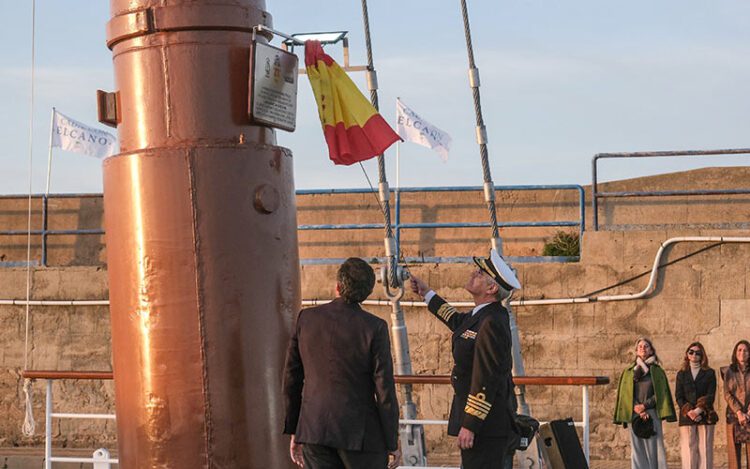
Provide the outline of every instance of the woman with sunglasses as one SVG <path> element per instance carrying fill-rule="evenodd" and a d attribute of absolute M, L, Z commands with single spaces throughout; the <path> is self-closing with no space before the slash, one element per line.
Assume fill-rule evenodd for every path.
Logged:
<path fill-rule="evenodd" d="M 750 343 L 746 340 L 740 340 L 733 349 L 730 366 L 721 369 L 724 380 L 724 397 L 726 401 L 728 465 L 730 469 L 739 469 L 741 465 L 743 444 L 745 445 L 746 461 L 746 467 L 750 467 L 750 448 L 748 444 L 750 440 L 750 418 L 748 414 L 748 405 L 750 401 Z"/>
<path fill-rule="evenodd" d="M 620 378 L 614 418 L 614 423 L 631 426 L 631 469 L 667 469 L 667 464 L 662 425 L 662 419 L 672 422 L 677 420 L 666 374 L 659 364 L 659 360 L 652 342 L 643 336 L 635 341 L 636 361 L 624 370 Z"/>
<path fill-rule="evenodd" d="M 715 371 L 709 367 L 707 355 L 703 346 L 700 342 L 693 342 L 688 347 L 683 358 L 683 364 L 677 374 L 675 388 L 675 396 L 679 409 L 679 420 L 682 469 L 713 469 L 713 443 L 715 425 L 719 418 L 714 408 L 714 404 L 717 385 Z"/>

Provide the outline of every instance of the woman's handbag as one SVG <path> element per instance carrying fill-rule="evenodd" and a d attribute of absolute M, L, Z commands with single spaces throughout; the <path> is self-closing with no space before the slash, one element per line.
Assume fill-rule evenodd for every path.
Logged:
<path fill-rule="evenodd" d="M 733 424 L 733 434 L 735 443 L 739 444 L 744 443 L 750 443 L 750 425 L 742 425 L 737 422 Z"/>

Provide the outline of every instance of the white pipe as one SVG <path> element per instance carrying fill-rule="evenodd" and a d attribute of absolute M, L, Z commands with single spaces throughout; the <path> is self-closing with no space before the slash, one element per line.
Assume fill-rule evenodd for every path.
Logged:
<path fill-rule="evenodd" d="M 695 237 L 676 237 L 668 239 L 662 243 L 655 257 L 648 284 L 645 289 L 638 293 L 621 295 L 607 295 L 596 297 L 588 297 L 568 298 L 541 300 L 519 300 L 518 304 L 523 306 L 538 305 L 561 304 L 615 301 L 621 301 L 641 299 L 646 297 L 652 293 L 656 286 L 659 268 L 661 263 L 661 259 L 667 247 L 673 244 L 684 242 L 699 242 L 704 243 L 708 242 L 731 243 L 750 243 L 750 237 L 732 237 L 710 236 L 697 236 Z"/>
<path fill-rule="evenodd" d="M 539 306 L 561 304 L 570 304 L 641 299 L 649 295 L 655 287 L 661 258 L 667 246 L 682 242 L 710 242 L 733 243 L 750 243 L 750 237 L 731 237 L 707 236 L 705 237 L 676 237 L 668 239 L 662 243 L 656 255 L 647 287 L 639 293 L 624 295 L 614 295 L 594 297 L 576 297 L 533 300 L 515 300 L 510 302 L 511 306 Z M 109 306 L 109 300 L 28 300 L 7 299 L 0 301 L 0 305 L 39 306 Z M 314 306 L 329 303 L 331 299 L 312 299 L 302 301 L 302 306 Z M 366 300 L 362 304 L 370 306 L 391 306 L 390 300 L 376 300 Z M 425 303 L 421 301 L 401 301 L 401 306 L 418 307 L 426 307 Z M 457 307 L 474 307 L 475 303 L 468 301 L 448 302 Z"/>
<path fill-rule="evenodd" d="M 683 242 L 695 242 L 706 243 L 710 242 L 729 243 L 750 243 L 750 237 L 694 236 L 696 237 L 674 237 L 662 242 L 656 254 L 647 286 L 640 292 L 632 294 L 618 295 L 605 295 L 597 297 L 576 297 L 533 300 L 515 300 L 510 302 L 511 306 L 538 306 L 562 304 L 571 304 L 600 302 L 633 300 L 645 298 L 652 293 L 657 283 L 658 273 L 663 254 L 668 246 Z M 384 300 L 367 300 L 362 304 L 377 306 L 386 306 L 391 304 Z M 422 307 L 427 306 L 423 301 L 401 301 L 403 306 Z M 303 300 L 302 304 L 306 306 L 323 304 L 331 300 Z M 452 302 L 448 302 L 457 307 L 471 307 L 475 306 L 473 302 Z"/>
<path fill-rule="evenodd" d="M 599 301 L 617 301 L 633 299 L 639 299 L 647 296 L 652 293 L 656 285 L 658 270 L 662 255 L 667 247 L 672 244 L 683 242 L 708 242 L 731 243 L 750 243 L 750 237 L 729 237 L 712 236 L 708 237 L 679 237 L 671 238 L 662 243 L 657 253 L 648 284 L 644 290 L 638 293 L 629 295 L 615 295 L 599 297 Z"/>

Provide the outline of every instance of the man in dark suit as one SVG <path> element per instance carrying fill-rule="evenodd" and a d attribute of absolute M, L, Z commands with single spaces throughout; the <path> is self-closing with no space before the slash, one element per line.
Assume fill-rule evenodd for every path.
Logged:
<path fill-rule="evenodd" d="M 399 464 L 398 437 L 399 410 L 395 387 L 388 327 L 385 321 L 363 310 L 360 305 L 372 292 L 375 282 L 375 273 L 363 259 L 350 258 L 338 269 L 336 289 L 337 298 L 327 305 L 301 310 L 287 352 L 284 385 L 286 415 L 284 433 L 292 435 L 290 446 L 291 459 L 298 465 L 310 469 L 377 469 L 394 468 Z"/>
<path fill-rule="evenodd" d="M 451 377 L 454 393 L 449 419 L 448 434 L 457 437 L 463 469 L 501 469 L 508 461 L 509 444 L 516 431 L 513 417 L 515 410 L 511 406 L 513 389 L 512 374 L 512 343 L 508 312 L 500 302 L 512 289 L 521 287 L 514 273 L 493 248 L 488 258 L 473 258 L 477 268 L 473 271 L 464 288 L 471 294 L 476 306 L 471 312 L 461 313 L 436 294 L 426 283 L 417 277 L 411 276 L 412 290 L 422 296 L 428 304 L 428 309 L 452 331 L 452 350 L 454 365 Z"/>

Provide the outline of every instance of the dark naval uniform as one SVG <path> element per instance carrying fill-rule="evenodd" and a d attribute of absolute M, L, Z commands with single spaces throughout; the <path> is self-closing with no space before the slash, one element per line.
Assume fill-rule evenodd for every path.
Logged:
<path fill-rule="evenodd" d="M 474 314 L 462 314 L 436 294 L 428 303 L 428 309 L 452 331 L 452 352 L 454 363 L 452 374 L 452 383 L 455 393 L 451 407 L 448 428 L 448 435 L 457 436 L 462 426 L 475 433 L 474 448 L 462 451 L 463 469 L 489 469 L 500 468 L 510 439 L 515 432 L 511 403 L 513 390 L 512 373 L 512 343 L 508 311 L 498 302 L 490 303 Z"/>
<path fill-rule="evenodd" d="M 363 310 L 359 304 L 352 304 L 338 298 L 328 304 L 304 310 L 299 314 L 295 331 L 288 347 L 284 381 L 284 392 L 286 415 L 284 433 L 295 434 L 295 442 L 305 444 L 309 448 L 319 448 L 323 453 L 333 451 L 350 468 L 386 468 L 388 457 L 387 452 L 397 450 L 399 411 L 395 387 L 388 327 L 385 321 Z M 321 467 L 335 467 L 326 465 L 321 455 Z"/>

